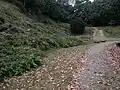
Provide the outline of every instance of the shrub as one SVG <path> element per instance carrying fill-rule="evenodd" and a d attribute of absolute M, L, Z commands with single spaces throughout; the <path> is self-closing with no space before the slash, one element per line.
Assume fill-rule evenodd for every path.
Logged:
<path fill-rule="evenodd" d="M 34 48 L 26 47 L 22 46 L 20 47 L 16 47 L 12 46 L 12 47 L 3 48 L 0 52 L 1 52 L 0 57 L 1 61 L 0 59 L 0 79 L 2 79 L 9 76 L 9 77 L 15 75 L 20 75 L 25 72 L 27 71 L 25 70 L 31 70 L 29 69 L 37 67 L 41 65 L 42 65 L 41 60 L 43 55 L 42 51 L 38 50 Z"/>
<path fill-rule="evenodd" d="M 82 19 L 79 18 L 78 20 L 77 18 L 71 21 L 71 23 L 70 28 L 72 29 L 70 29 L 72 34 L 83 34 L 85 30 L 85 24 Z"/>

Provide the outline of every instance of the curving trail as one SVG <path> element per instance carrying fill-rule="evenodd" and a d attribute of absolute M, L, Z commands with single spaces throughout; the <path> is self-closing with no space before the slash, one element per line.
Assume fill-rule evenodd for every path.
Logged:
<path fill-rule="evenodd" d="M 87 60 L 83 61 L 84 62 L 85 62 L 82 68 L 83 69 L 78 69 L 77 72 L 75 72 L 73 81 L 69 84 L 68 89 L 69 90 L 120 90 L 120 58 L 120 48 L 116 46 L 114 42 L 107 42 L 105 43 L 101 43 L 93 46 L 85 52 L 86 54 L 87 55 L 83 57 L 87 57 Z M 93 35 L 93 40 L 99 42 L 107 39 L 104 35 L 102 31 L 103 30 L 98 30 L 98 29 L 94 27 L 95 31 Z"/>
<path fill-rule="evenodd" d="M 104 51 L 106 47 L 107 49 L 107 46 L 112 44 L 112 42 L 108 42 L 104 43 L 98 44 L 94 46 L 86 51 L 87 55 L 87 62 L 86 60 L 81 70 L 78 70 L 76 74 L 74 75 L 76 75 L 73 82 L 72 83 L 69 87 L 68 89 L 71 90 L 120 90 L 120 82 L 115 82 L 117 81 L 112 79 L 114 78 L 115 80 L 117 74 L 119 77 L 120 74 L 118 74 L 114 73 L 116 72 L 108 62 L 106 58 L 109 58 L 105 55 Z"/>
<path fill-rule="evenodd" d="M 105 37 L 103 31 L 104 30 L 99 30 L 95 27 L 92 28 L 94 29 L 93 40 L 95 42 L 100 42 L 108 40 L 109 39 Z"/>

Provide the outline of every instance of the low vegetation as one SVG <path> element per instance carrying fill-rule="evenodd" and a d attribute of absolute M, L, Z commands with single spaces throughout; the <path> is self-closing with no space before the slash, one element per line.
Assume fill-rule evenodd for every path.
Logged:
<path fill-rule="evenodd" d="M 108 26 L 104 27 L 101 27 L 101 28 L 104 32 L 107 37 L 109 37 L 120 38 L 120 26 Z"/>

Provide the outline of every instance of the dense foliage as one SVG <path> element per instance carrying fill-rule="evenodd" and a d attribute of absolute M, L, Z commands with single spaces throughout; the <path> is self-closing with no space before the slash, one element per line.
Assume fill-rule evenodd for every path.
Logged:
<path fill-rule="evenodd" d="M 58 1 L 54 0 L 6 0 L 14 2 L 13 1 L 17 3 L 17 6 L 23 7 L 24 6 L 25 8 L 26 9 L 22 8 L 22 10 L 28 9 L 27 10 L 34 15 L 38 15 L 36 16 L 39 17 L 42 15 L 40 14 L 44 14 L 48 16 L 57 21 L 68 22 L 70 23 L 70 21 L 75 19 L 76 21 L 76 17 L 79 18 L 78 22 L 80 22 L 80 21 L 88 24 L 89 25 L 101 26 L 104 25 L 118 25 L 120 21 L 120 1 L 118 0 L 94 0 L 94 2 L 90 2 L 89 0 L 57 0 Z M 69 4 L 70 1 L 72 2 L 76 1 L 76 2 L 73 8 L 70 4 L 69 6 Z M 40 19 L 42 19 L 41 17 Z"/>
<path fill-rule="evenodd" d="M 88 0 L 83 0 L 79 1 L 79 0 L 76 2 L 75 10 L 76 8 L 76 12 L 74 13 L 76 18 L 76 16 L 78 16 L 83 18 L 85 22 L 89 25 L 101 26 L 106 25 L 119 25 L 120 23 L 119 24 L 120 20 L 120 8 L 119 10 L 120 6 L 120 1 L 118 0 L 96 0 L 93 2 L 92 3 Z"/>
<path fill-rule="evenodd" d="M 69 14 L 71 11 L 71 9 L 67 10 L 68 8 L 72 8 L 71 7 L 70 5 L 64 6 L 65 5 L 58 3 L 60 2 L 56 2 L 56 0 L 18 0 L 21 1 L 24 6 L 28 11 L 34 15 L 37 15 L 35 16 L 40 17 L 41 13 L 42 14 L 49 16 L 51 18 L 56 20 L 57 21 L 68 22 L 69 20 Z M 38 18 L 41 19 L 43 18 Z"/>

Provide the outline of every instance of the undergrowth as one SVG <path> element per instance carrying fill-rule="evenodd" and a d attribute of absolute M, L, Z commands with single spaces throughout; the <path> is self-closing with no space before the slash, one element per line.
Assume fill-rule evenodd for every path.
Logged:
<path fill-rule="evenodd" d="M 71 36 L 68 35 L 69 31 L 68 32 L 69 26 L 69 24 L 56 23 L 52 24 L 38 23 L 36 23 L 36 21 L 29 18 L 23 14 L 21 13 L 20 9 L 15 6 L 12 4 L 8 3 L 3 1 L 0 1 L 0 44 L 0 80 L 4 79 L 4 78 L 13 76 L 18 75 L 20 75 L 29 70 L 32 68 L 35 68 L 44 64 L 42 60 L 43 57 L 47 56 L 46 52 L 51 49 L 60 48 L 64 48 L 81 45 L 82 44 L 84 44 L 82 40 L 79 38 L 78 38 Z"/>

